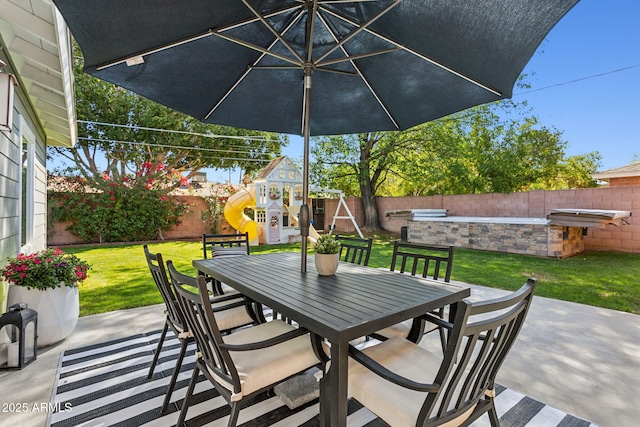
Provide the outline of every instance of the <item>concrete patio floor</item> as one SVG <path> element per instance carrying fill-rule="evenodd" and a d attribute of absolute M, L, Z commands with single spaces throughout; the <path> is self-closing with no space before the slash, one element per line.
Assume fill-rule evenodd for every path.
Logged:
<path fill-rule="evenodd" d="M 577 304 L 536 297 L 519 338 L 498 376 L 498 383 L 559 409 L 602 426 L 633 427 L 639 425 L 640 407 L 637 403 L 640 389 L 640 316 Z M 49 415 L 47 406 L 51 400 L 57 370 L 62 352 L 67 349 L 80 347 L 159 329 L 163 326 L 163 305 L 157 305 L 81 318 L 73 334 L 61 343 L 40 350 L 36 361 L 21 371 L 0 371 L 0 426 L 45 426 Z M 473 286 L 472 299 L 484 299 L 498 296 L 507 292 Z M 26 408 L 26 412 L 16 412 L 15 407 Z"/>

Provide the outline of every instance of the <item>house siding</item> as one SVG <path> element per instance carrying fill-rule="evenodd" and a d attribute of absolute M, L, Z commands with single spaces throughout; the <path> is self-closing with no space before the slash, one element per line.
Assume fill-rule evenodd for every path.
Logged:
<path fill-rule="evenodd" d="M 34 134 L 35 154 L 34 170 L 35 176 L 34 188 L 33 225 L 33 233 L 30 250 L 37 251 L 46 248 L 47 217 L 46 177 L 46 147 L 43 139 L 34 124 L 30 119 L 26 108 L 17 96 L 15 100 L 12 132 L 0 131 L 0 144 L 3 148 L 0 152 L 0 268 L 4 267 L 8 258 L 16 256 L 20 252 L 21 246 L 20 202 L 21 192 L 21 162 L 22 150 L 20 136 L 20 126 L 30 129 L 30 134 Z M 6 312 L 6 299 L 7 287 L 4 283 L 0 288 L 0 312 Z"/>

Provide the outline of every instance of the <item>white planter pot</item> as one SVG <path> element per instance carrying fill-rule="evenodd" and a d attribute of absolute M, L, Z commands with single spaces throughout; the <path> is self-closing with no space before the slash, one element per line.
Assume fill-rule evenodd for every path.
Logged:
<path fill-rule="evenodd" d="M 315 253 L 315 264 L 319 275 L 329 276 L 335 274 L 338 268 L 339 262 L 339 254 L 321 254 Z"/>
<path fill-rule="evenodd" d="M 79 300 L 78 289 L 64 286 L 57 288 L 44 290 L 28 289 L 22 286 L 10 285 L 8 296 L 8 306 L 22 301 L 38 313 L 38 349 L 61 341 L 71 334 L 77 324 L 79 316 Z"/>

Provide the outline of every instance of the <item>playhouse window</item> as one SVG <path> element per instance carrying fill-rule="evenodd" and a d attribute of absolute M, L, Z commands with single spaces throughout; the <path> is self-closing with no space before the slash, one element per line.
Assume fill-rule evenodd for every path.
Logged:
<path fill-rule="evenodd" d="M 283 187 L 283 204 L 289 205 L 290 203 L 290 196 L 291 188 L 290 184 L 284 184 Z"/>
<path fill-rule="evenodd" d="M 275 200 L 279 199 L 281 194 L 280 191 L 279 185 L 275 183 L 269 185 L 269 195 L 270 199 Z"/>

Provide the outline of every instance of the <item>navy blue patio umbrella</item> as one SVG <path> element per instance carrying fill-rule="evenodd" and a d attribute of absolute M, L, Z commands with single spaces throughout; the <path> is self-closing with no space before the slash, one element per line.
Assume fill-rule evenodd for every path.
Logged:
<path fill-rule="evenodd" d="M 304 135 L 303 201 L 308 199 L 309 136 L 313 135 L 347 134 L 385 130 L 402 130 L 483 103 L 510 97 L 515 81 L 547 33 L 579 0 L 53 0 L 83 51 L 86 72 L 206 122 L 243 128 Z M 309 215 L 307 205 L 301 211 L 300 222 L 304 243 L 308 234 Z M 303 244 L 302 271 L 306 271 L 306 244 Z"/>

